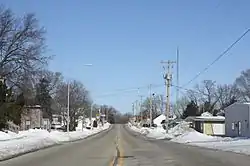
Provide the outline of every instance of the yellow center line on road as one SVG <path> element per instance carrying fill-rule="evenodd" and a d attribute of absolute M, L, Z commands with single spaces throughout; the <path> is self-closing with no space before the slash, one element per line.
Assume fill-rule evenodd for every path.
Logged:
<path fill-rule="evenodd" d="M 109 166 L 114 166 L 115 158 L 117 157 L 114 156 L 111 160 Z"/>
<path fill-rule="evenodd" d="M 123 141 L 121 138 L 120 138 L 118 142 L 119 142 L 119 146 L 120 156 L 117 157 L 119 157 L 118 160 L 117 166 L 123 166 L 124 162 L 124 150 L 122 145 Z"/>

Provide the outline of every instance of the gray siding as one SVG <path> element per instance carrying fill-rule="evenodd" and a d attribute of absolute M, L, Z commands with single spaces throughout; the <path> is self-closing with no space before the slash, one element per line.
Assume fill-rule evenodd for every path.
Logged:
<path fill-rule="evenodd" d="M 24 108 L 25 110 L 23 114 L 22 115 L 21 119 L 20 130 L 24 130 L 31 129 L 37 127 L 42 127 L 42 112 L 40 108 L 38 107 L 30 107 L 28 108 Z M 29 125 L 27 125 L 27 121 L 29 121 Z"/>
<path fill-rule="evenodd" d="M 230 106 L 225 109 L 225 132 L 226 136 L 236 137 L 239 136 L 246 137 L 250 137 L 249 120 L 250 120 L 249 107 L 250 109 L 249 104 L 244 104 L 236 103 Z M 233 130 L 232 126 L 233 122 L 235 124 Z M 238 128 L 240 122 L 240 129 Z"/>

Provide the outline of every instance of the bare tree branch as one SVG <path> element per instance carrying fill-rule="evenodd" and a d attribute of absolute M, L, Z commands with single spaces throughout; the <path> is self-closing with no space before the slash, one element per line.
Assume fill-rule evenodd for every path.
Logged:
<path fill-rule="evenodd" d="M 18 80 L 20 75 L 27 75 L 32 76 L 37 71 L 41 69 L 46 66 L 48 61 L 52 57 L 44 56 L 43 54 L 46 50 L 44 34 L 45 34 L 44 28 L 39 27 L 38 21 L 33 14 L 28 14 L 20 18 L 16 17 L 11 11 L 10 9 L 6 9 L 2 7 L 0 9 L 0 76 L 6 78 L 8 82 L 14 86 L 18 84 Z"/>

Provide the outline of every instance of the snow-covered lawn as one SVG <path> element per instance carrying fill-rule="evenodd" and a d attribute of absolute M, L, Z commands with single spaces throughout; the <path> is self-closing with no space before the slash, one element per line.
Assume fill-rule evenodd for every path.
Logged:
<path fill-rule="evenodd" d="M 138 132 L 145 136 L 150 138 L 161 139 L 169 139 L 174 142 L 192 145 L 210 148 L 220 150 L 237 152 L 238 153 L 242 153 L 250 155 L 250 139 L 244 138 L 237 138 L 223 137 L 209 136 L 198 132 L 188 127 L 188 123 L 184 122 L 183 122 L 170 129 L 168 133 L 161 127 L 153 128 L 144 128 L 136 127 L 128 123 L 128 127 L 136 132 Z"/>
<path fill-rule="evenodd" d="M 53 131 L 49 132 L 45 130 L 36 129 L 32 129 L 27 131 L 20 131 L 18 134 L 10 132 L 6 133 L 2 132 L 0 132 L 0 160 L 1 160 L 24 153 L 29 152 L 43 148 L 62 143 L 67 142 L 79 140 L 87 137 L 88 136 L 92 135 L 104 130 L 108 129 L 111 125 L 107 122 L 103 127 L 93 128 L 93 130 L 83 129 L 83 132 L 82 130 L 70 132 L 68 135 L 67 132 Z"/>

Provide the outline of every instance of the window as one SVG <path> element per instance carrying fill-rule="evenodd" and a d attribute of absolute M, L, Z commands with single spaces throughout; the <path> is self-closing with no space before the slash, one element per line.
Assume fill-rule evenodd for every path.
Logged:
<path fill-rule="evenodd" d="M 31 121 L 27 120 L 25 122 L 25 128 L 26 130 L 30 129 L 30 122 Z"/>
<path fill-rule="evenodd" d="M 235 130 L 235 125 L 236 124 L 232 123 L 232 130 Z"/>
<path fill-rule="evenodd" d="M 241 122 L 238 122 L 238 134 L 241 135 Z"/>

